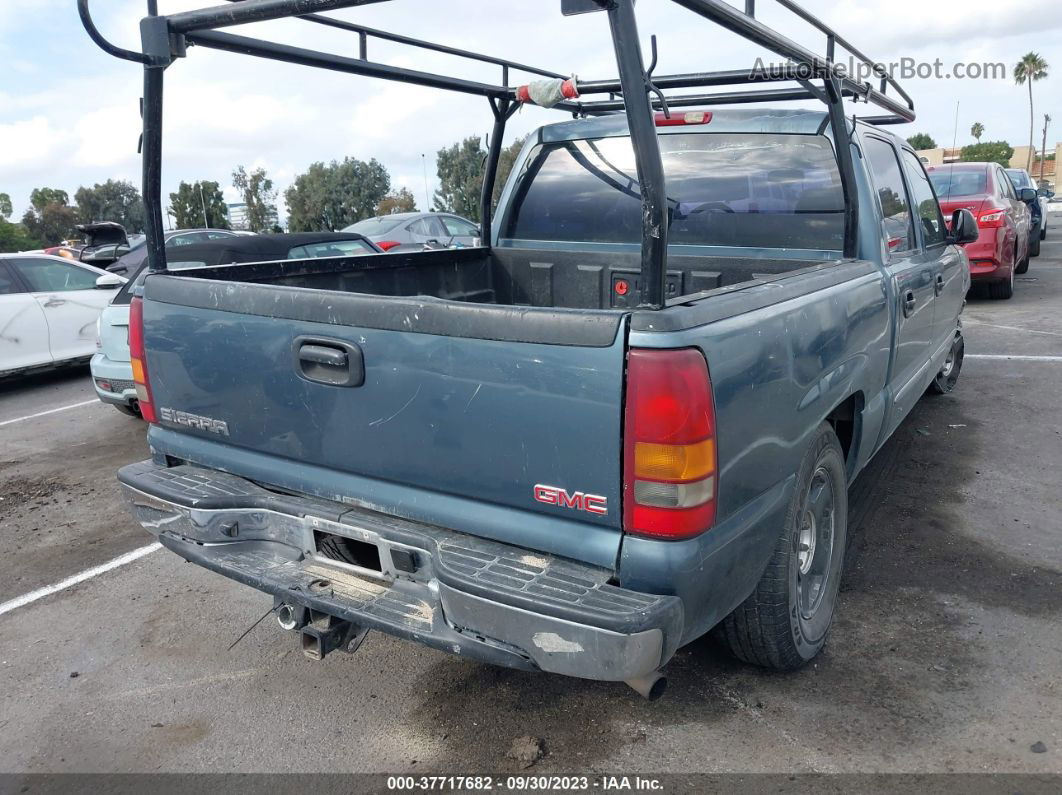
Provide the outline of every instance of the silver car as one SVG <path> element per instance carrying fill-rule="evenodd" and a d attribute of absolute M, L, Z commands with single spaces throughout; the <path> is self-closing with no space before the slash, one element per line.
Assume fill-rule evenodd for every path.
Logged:
<path fill-rule="evenodd" d="M 386 252 L 417 251 L 433 248 L 469 247 L 479 245 L 480 231 L 478 226 L 465 218 L 447 213 L 401 213 L 364 219 L 340 231 L 362 234 Z"/>

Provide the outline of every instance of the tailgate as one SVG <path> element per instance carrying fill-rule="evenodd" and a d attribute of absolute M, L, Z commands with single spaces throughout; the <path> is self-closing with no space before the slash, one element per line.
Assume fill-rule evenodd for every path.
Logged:
<path fill-rule="evenodd" d="M 151 432 L 157 450 L 292 490 L 335 499 L 612 567 L 621 535 L 621 433 L 625 340 L 623 316 L 613 313 L 487 306 L 153 275 L 146 285 L 144 312 L 149 379 L 161 424 Z M 340 386 L 314 380 L 345 380 L 327 359 L 345 353 L 350 371 L 363 361 L 363 383 Z"/>

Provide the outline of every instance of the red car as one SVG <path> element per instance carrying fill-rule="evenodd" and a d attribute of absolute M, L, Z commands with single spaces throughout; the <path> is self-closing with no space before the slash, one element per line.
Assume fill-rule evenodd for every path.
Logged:
<path fill-rule="evenodd" d="M 972 281 L 987 283 L 991 298 L 1008 299 L 1013 295 L 1015 274 L 1025 273 L 1029 266 L 1029 238 L 1031 226 L 1031 213 L 1001 166 L 995 163 L 961 163 L 927 168 L 946 219 L 957 209 L 968 209 L 973 213 L 980 231 L 979 240 L 965 246 L 970 263 Z"/>

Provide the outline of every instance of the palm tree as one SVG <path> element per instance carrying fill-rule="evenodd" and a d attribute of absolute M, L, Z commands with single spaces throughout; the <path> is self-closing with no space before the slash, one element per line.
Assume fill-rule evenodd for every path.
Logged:
<path fill-rule="evenodd" d="M 985 131 L 985 128 L 983 124 L 979 122 L 973 124 L 971 131 L 971 135 L 980 143 L 982 137 Z"/>
<path fill-rule="evenodd" d="M 1049 64 L 1037 53 L 1029 51 L 1016 65 L 1014 69 L 1014 75 L 1017 86 L 1028 84 L 1030 108 L 1030 128 L 1029 151 L 1027 170 L 1031 172 L 1033 159 L 1035 126 L 1035 120 L 1033 96 L 1033 83 L 1044 79 L 1048 76 Z"/>

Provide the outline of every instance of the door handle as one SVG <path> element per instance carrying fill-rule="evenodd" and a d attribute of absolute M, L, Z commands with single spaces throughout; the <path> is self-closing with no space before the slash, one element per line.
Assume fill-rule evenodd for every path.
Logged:
<path fill-rule="evenodd" d="M 903 309 L 904 318 L 905 317 L 909 318 L 914 311 L 917 303 L 914 292 L 911 290 L 907 290 L 904 296 Z"/>
<path fill-rule="evenodd" d="M 68 302 L 64 299 L 61 299 L 53 297 L 49 297 L 49 299 L 45 302 L 44 307 L 47 308 L 51 308 L 64 305 Z"/>
<path fill-rule="evenodd" d="M 942 274 L 937 274 L 935 282 L 935 295 L 940 296 L 944 290 L 945 286 L 945 282 L 944 278 Z"/>
<path fill-rule="evenodd" d="M 304 363 L 313 363 L 336 368 L 346 368 L 348 361 L 348 356 L 345 351 L 326 346 L 304 343 L 299 350 L 299 360 Z"/>
<path fill-rule="evenodd" d="M 293 344 L 293 355 L 295 368 L 298 375 L 305 380 L 330 386 L 349 387 L 358 387 L 364 383 L 365 377 L 363 356 L 360 347 L 347 341 L 310 337 L 298 337 Z"/>

